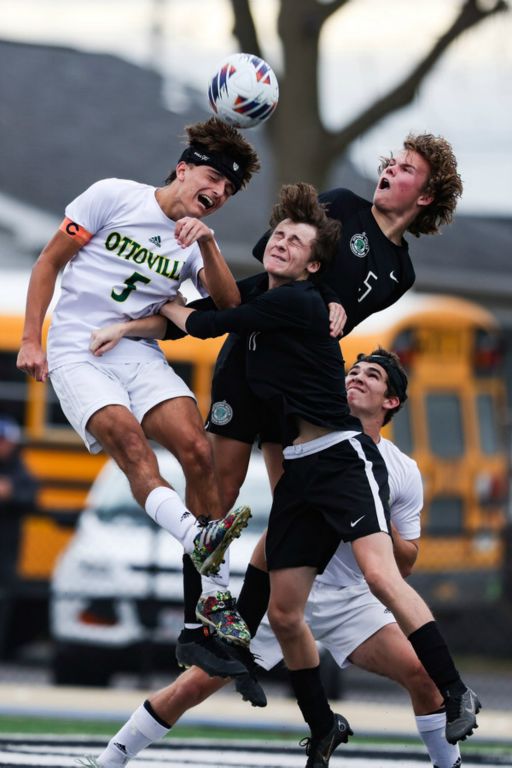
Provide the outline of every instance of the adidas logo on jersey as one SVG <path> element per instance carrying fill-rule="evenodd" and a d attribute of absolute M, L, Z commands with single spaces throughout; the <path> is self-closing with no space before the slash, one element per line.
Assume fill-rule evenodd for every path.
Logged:
<path fill-rule="evenodd" d="M 161 237 L 157 235 L 150 238 L 149 237 L 149 242 L 150 242 L 156 246 L 156 247 L 160 247 L 161 245 Z"/>

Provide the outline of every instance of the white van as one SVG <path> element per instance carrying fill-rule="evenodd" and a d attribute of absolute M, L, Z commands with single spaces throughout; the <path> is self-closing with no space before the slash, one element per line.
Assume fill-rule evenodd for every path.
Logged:
<path fill-rule="evenodd" d="M 52 578 L 50 604 L 50 622 L 55 651 L 53 661 L 54 681 L 59 684 L 80 685 L 107 685 L 113 672 L 129 669 L 141 671 L 174 666 L 174 647 L 183 622 L 182 548 L 174 538 L 157 526 L 133 499 L 125 476 L 111 459 L 101 471 L 90 490 L 86 507 L 80 516 L 75 535 L 59 559 Z M 264 464 L 260 453 L 251 458 L 248 474 L 239 496 L 239 504 L 248 504 L 253 514 L 248 526 L 230 547 L 231 591 L 237 595 L 255 544 L 266 525 L 271 504 L 271 494 Z M 185 483 L 180 465 L 172 455 L 160 449 L 156 449 L 161 472 L 183 498 Z"/>

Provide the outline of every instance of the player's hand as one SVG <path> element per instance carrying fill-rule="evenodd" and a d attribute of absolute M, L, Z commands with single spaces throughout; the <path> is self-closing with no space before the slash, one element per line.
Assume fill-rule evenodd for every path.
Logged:
<path fill-rule="evenodd" d="M 337 338 L 342 335 L 345 324 L 347 319 L 347 315 L 342 305 L 338 303 L 332 302 L 328 304 L 329 313 L 330 335 L 335 338 Z"/>
<path fill-rule="evenodd" d="M 124 336 L 124 323 L 116 323 L 105 327 L 93 330 L 91 334 L 89 348 L 92 353 L 96 356 L 101 356 L 105 353 L 114 348 Z"/>
<path fill-rule="evenodd" d="M 20 349 L 17 360 L 17 368 L 31 376 L 37 381 L 43 382 L 47 380 L 48 376 L 48 365 L 46 355 L 40 343 L 32 342 L 25 342 Z"/>
<path fill-rule="evenodd" d="M 195 242 L 205 242 L 209 240 L 214 240 L 214 235 L 213 230 L 208 227 L 202 220 L 191 217 L 184 217 L 176 221 L 175 230 L 175 237 L 180 246 L 183 248 L 190 246 Z"/>

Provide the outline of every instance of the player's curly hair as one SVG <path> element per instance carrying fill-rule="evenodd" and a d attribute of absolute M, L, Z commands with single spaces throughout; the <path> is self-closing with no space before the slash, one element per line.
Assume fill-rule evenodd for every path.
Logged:
<path fill-rule="evenodd" d="M 423 207 L 413 222 L 409 225 L 408 231 L 418 238 L 421 234 L 437 234 L 443 224 L 449 224 L 452 220 L 457 203 L 462 194 L 463 186 L 461 178 L 457 170 L 457 161 L 451 145 L 444 137 L 434 135 L 429 133 L 419 134 L 410 133 L 405 139 L 403 145 L 404 149 L 416 152 L 424 158 L 430 167 L 430 176 L 424 191 L 433 196 L 433 201 L 428 205 Z M 379 169 L 380 174 L 389 164 L 393 155 L 382 157 Z"/>
<path fill-rule="evenodd" d="M 325 205 L 318 201 L 318 193 L 315 187 L 304 182 L 294 184 L 282 185 L 277 202 L 273 207 L 269 223 L 272 230 L 281 222 L 286 219 L 296 223 L 303 223 L 308 224 L 316 228 L 317 234 L 312 247 L 311 260 L 320 262 L 320 269 L 311 278 L 318 276 L 333 259 L 337 242 L 341 233 L 341 225 L 339 221 L 328 217 Z"/>
<path fill-rule="evenodd" d="M 249 182 L 253 174 L 260 170 L 260 163 L 257 153 L 251 145 L 236 128 L 214 116 L 205 121 L 185 126 L 185 143 L 203 149 L 209 153 L 221 153 L 227 155 L 239 164 L 243 171 L 241 186 L 245 187 Z M 166 185 L 170 183 L 177 177 L 174 169 L 165 180 Z"/>

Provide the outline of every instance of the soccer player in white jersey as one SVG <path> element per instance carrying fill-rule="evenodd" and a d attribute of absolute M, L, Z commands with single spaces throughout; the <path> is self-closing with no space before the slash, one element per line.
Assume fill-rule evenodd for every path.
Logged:
<path fill-rule="evenodd" d="M 168 365 L 155 340 L 127 338 L 99 360 L 88 350 L 92 330 L 109 323 L 151 315 L 176 295 L 182 283 L 189 277 L 202 295 L 210 295 L 219 308 L 235 307 L 240 301 L 239 290 L 215 242 L 213 231 L 201 220 L 220 209 L 236 192 L 245 187 L 260 166 L 256 153 L 239 131 L 215 118 L 186 127 L 188 144 L 164 186 L 158 188 L 130 180 L 106 179 L 96 182 L 67 206 L 63 223 L 37 259 L 29 284 L 22 344 L 18 357 L 18 367 L 41 382 L 49 376 L 65 415 L 93 454 L 104 448 L 127 475 L 134 497 L 152 518 L 180 541 L 201 573 L 215 573 L 231 540 L 246 526 L 250 511 L 243 507 L 223 517 L 210 449 L 193 393 Z M 178 457 L 187 480 L 186 505 L 162 477 L 148 439 L 155 440 Z M 48 338 L 48 358 L 43 348 L 42 325 L 61 269 L 63 273 L 60 297 L 54 311 Z M 227 659 L 225 668 L 242 670 L 240 663 Z"/>
<path fill-rule="evenodd" d="M 371 593 L 352 554 L 350 545 L 342 542 L 323 574 L 317 577 L 307 603 L 306 618 L 316 639 L 326 647 L 341 668 L 351 663 L 369 671 L 389 677 L 403 686 L 409 693 L 419 732 L 435 768 L 456 768 L 461 765 L 460 748 L 447 742 L 444 733 L 446 719 L 440 693 L 419 662 L 409 642 L 396 623 L 393 617 Z M 369 356 L 361 355 L 346 376 L 347 394 L 352 414 L 360 419 L 366 433 L 372 437 L 385 460 L 389 475 L 390 505 L 395 557 L 403 576 L 409 575 L 417 558 L 420 532 L 420 517 L 423 501 L 422 482 L 416 463 L 380 434 L 381 429 L 403 405 L 407 397 L 407 380 L 396 356 L 379 348 Z M 209 677 L 197 667 L 192 667 L 169 686 L 155 693 L 137 709 L 110 741 L 98 758 L 86 758 L 83 764 L 105 768 L 120 768 L 147 746 L 165 735 L 184 713 L 221 688 L 227 681 Z M 261 666 L 269 670 L 282 659 L 282 651 L 265 616 L 250 646 Z"/>

